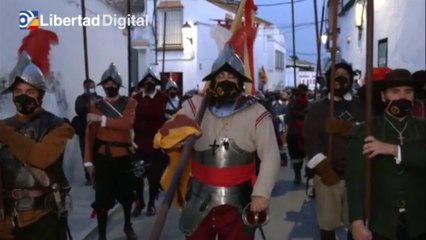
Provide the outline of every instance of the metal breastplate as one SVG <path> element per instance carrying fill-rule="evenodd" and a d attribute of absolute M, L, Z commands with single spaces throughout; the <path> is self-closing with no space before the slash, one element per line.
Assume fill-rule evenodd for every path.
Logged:
<path fill-rule="evenodd" d="M 187 201 L 181 215 L 179 227 L 186 235 L 191 235 L 196 229 L 202 221 L 209 213 L 212 208 L 222 205 L 230 205 L 237 208 L 240 211 L 248 204 L 252 190 L 251 184 L 249 181 L 241 185 L 229 187 L 223 187 L 213 186 L 199 182 L 197 179 L 193 178 L 189 194 L 190 198 Z M 247 152 L 238 147 L 232 139 L 228 138 L 220 138 L 218 142 L 214 142 L 211 149 L 195 152 L 194 161 L 206 166 L 218 168 L 234 167 L 248 164 L 255 160 L 255 152 Z"/>
<path fill-rule="evenodd" d="M 229 138 L 219 138 L 219 141 L 214 141 L 210 149 L 202 151 L 195 151 L 194 160 L 195 161 L 203 165 L 208 166 L 220 168 L 240 166 L 250 163 L 254 160 L 255 156 L 255 152 L 248 152 L 242 149 L 237 145 L 233 139 Z"/>
<path fill-rule="evenodd" d="M 6 146 L 0 144 L 0 168 L 3 185 L 3 189 L 6 191 L 10 191 L 16 189 L 28 189 L 41 188 L 43 187 L 34 175 L 34 173 L 30 171 L 29 167 L 25 165 L 11 154 Z M 15 129 L 22 134 L 32 139 L 37 142 L 39 142 L 52 130 L 64 122 L 64 120 L 55 116 L 52 113 L 44 112 L 34 120 L 30 122 L 22 124 L 17 123 L 17 121 L 14 117 L 4 120 L 7 125 Z M 62 187 L 70 187 L 62 168 L 63 154 L 62 154 L 55 163 L 54 163 L 45 170 L 38 170 L 45 173 L 49 179 L 51 183 L 55 182 Z"/>
<path fill-rule="evenodd" d="M 182 211 L 179 223 L 179 227 L 185 235 L 191 235 L 196 230 L 203 220 L 210 212 L 212 208 L 222 205 L 229 205 L 237 208 L 241 212 L 244 207 L 249 203 L 252 190 L 250 182 L 245 183 L 237 186 L 229 187 L 217 187 L 201 183 L 195 179 L 192 179 L 189 195 L 190 197 L 187 201 Z"/>
<path fill-rule="evenodd" d="M 217 117 L 221 118 L 230 116 L 233 114 L 241 111 L 256 103 L 257 103 L 257 99 L 251 96 L 242 95 L 235 101 L 228 102 L 224 102 L 219 105 L 214 102 L 211 103 L 208 107 L 209 111 L 216 117 Z"/>

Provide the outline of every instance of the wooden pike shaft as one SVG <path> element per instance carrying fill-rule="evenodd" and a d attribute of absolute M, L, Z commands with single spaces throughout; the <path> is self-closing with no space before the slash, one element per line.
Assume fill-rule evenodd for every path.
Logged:
<path fill-rule="evenodd" d="M 179 185 L 180 179 L 182 175 L 187 162 L 192 151 L 193 146 L 198 137 L 191 135 L 186 141 L 182 151 L 182 154 L 175 172 L 171 183 L 165 195 L 164 199 L 162 203 L 150 235 L 149 240 L 159 240 L 161 235 L 162 230 L 165 224 L 170 207 L 172 203 L 173 197 Z M 208 94 L 206 94 L 196 116 L 195 121 L 200 125 L 208 104 L 209 98 Z"/>
<path fill-rule="evenodd" d="M 332 36 L 331 59 L 331 69 L 329 85 L 330 102 L 329 109 L 329 114 L 330 118 L 334 118 L 334 101 L 335 91 L 334 86 L 336 58 L 337 44 L 337 20 L 338 20 L 337 16 L 337 12 L 339 1 L 340 0 L 331 0 L 330 3 L 330 11 L 329 11 L 332 15 L 332 20 L 331 18 L 332 24 L 331 30 L 332 32 Z M 333 135 L 329 133 L 328 140 L 328 154 L 327 156 L 331 158 L 333 149 L 332 147 L 333 143 Z"/>
<path fill-rule="evenodd" d="M 366 85 L 366 122 L 366 136 L 371 135 L 372 129 L 371 123 L 372 119 L 372 82 L 373 60 L 373 52 L 374 30 L 374 0 L 367 0 L 366 11 L 367 24 L 366 35 L 366 74 L 367 78 Z M 371 214 L 371 161 L 366 156 L 365 161 L 366 161 L 365 174 L 365 218 L 368 220 Z"/>

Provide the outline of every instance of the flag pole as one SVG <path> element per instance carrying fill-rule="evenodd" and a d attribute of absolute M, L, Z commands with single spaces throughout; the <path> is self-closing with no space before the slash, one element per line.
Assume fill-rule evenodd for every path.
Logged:
<path fill-rule="evenodd" d="M 314 84 L 314 97 L 316 100 L 317 90 L 317 83 L 319 78 L 321 74 L 321 43 L 320 38 L 321 32 L 320 34 L 318 23 L 319 25 L 318 18 L 318 13 L 317 4 L 317 0 L 314 0 L 314 7 L 315 27 L 316 36 L 317 52 L 317 62 L 315 79 Z"/>
<path fill-rule="evenodd" d="M 132 27 L 129 23 L 127 26 L 127 44 L 128 62 L 128 95 L 131 96 L 132 86 L 132 64 L 131 59 L 132 61 L 131 42 L 131 33 Z M 127 0 L 127 16 L 130 16 L 131 10 L 131 0 Z"/>
<path fill-rule="evenodd" d="M 296 51 L 295 34 L 295 30 L 294 7 L 294 0 L 291 0 L 291 4 L 292 20 L 292 37 L 293 55 L 293 71 L 294 83 L 294 87 L 298 86 L 297 85 L 296 72 Z"/>
<path fill-rule="evenodd" d="M 87 39 L 87 30 L 85 25 L 83 24 L 82 28 L 83 32 L 83 45 L 84 55 L 85 73 L 85 80 L 89 79 L 89 71 L 88 58 Z M 81 0 L 81 4 L 82 18 L 84 19 L 86 16 L 85 11 L 86 13 L 85 4 L 85 0 Z"/>

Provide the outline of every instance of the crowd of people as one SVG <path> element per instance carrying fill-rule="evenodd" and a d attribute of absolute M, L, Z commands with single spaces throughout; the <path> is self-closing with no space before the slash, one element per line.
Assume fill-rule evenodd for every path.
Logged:
<path fill-rule="evenodd" d="M 67 141 L 77 134 L 85 171 L 86 185 L 92 185 L 95 192 L 92 208 L 97 220 L 99 240 L 107 239 L 108 212 L 117 202 L 123 207 L 124 219 L 123 231 L 127 239 L 138 239 L 132 224 L 132 217 L 139 217 L 146 208 L 146 216 L 157 215 L 156 201 L 160 191 L 167 191 L 170 186 L 161 181 L 163 174 L 173 161 L 171 154 L 188 145 L 192 150 L 191 160 L 175 201 L 181 210 L 179 227 L 188 240 L 209 239 L 254 239 L 256 228 L 263 224 L 280 168 L 289 160 L 294 173 L 293 183 L 297 186 L 302 183 L 303 173 L 314 180 L 316 211 L 321 240 L 336 240 L 335 230 L 344 225 L 347 229 L 347 239 L 366 240 L 375 239 L 425 240 L 425 123 L 424 116 L 425 70 L 411 73 L 406 69 L 373 68 L 373 120 L 365 123 L 366 88 L 362 85 L 357 91 L 353 91 L 355 71 L 349 63 L 339 62 L 325 73 L 326 88 L 319 90 L 318 97 L 304 84 L 281 91 L 259 92 L 253 96 L 246 93 L 246 84 L 253 81 L 245 75 L 244 64 L 228 44 L 215 61 L 209 74 L 202 78 L 206 86 L 203 92 L 191 91 L 181 97 L 176 83 L 170 78 L 161 91 L 162 81 L 150 66 L 138 83 L 132 96 L 123 96 L 118 92 L 124 83 L 113 62 L 104 72 L 98 84 L 104 90 L 105 98 L 95 92 L 95 81 L 87 78 L 83 83 L 84 93 L 77 97 L 75 104 L 76 117 L 70 122 L 52 114 L 42 108 L 43 97 L 46 90 L 44 79 L 49 70 L 44 61 L 32 57 L 34 46 L 21 46 L 19 62 L 12 71 L 10 85 L 3 93 L 12 93 L 17 114 L 0 122 L 0 162 L 2 193 L 0 197 L 0 239 L 67 239 L 70 233 L 66 223 L 67 211 L 64 203 L 70 188 L 62 168 L 63 154 Z M 45 34 L 48 39 L 53 37 L 48 31 L 42 30 L 29 34 Z M 148 182 L 148 202 L 144 197 L 145 178 Z M 371 202 L 364 201 L 366 194 L 371 195 Z M 366 124 L 370 124 L 372 131 L 366 132 Z M 370 173 L 365 171 L 368 163 Z"/>

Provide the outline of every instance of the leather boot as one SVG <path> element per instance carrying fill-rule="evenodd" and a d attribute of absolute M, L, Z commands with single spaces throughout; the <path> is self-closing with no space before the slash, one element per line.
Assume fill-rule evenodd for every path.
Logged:
<path fill-rule="evenodd" d="M 126 237 L 127 240 L 136 240 L 138 239 L 137 236 L 134 231 L 131 224 L 129 225 L 125 225 L 123 231 L 125 233 Z"/>
<path fill-rule="evenodd" d="M 106 240 L 106 236 L 107 218 L 107 211 L 105 210 L 96 210 L 96 214 L 98 225 L 98 232 L 99 240 Z"/>
<path fill-rule="evenodd" d="M 133 210 L 131 215 L 132 217 L 136 217 L 140 216 L 140 215 L 142 211 L 145 207 L 145 202 L 144 202 L 140 200 L 136 200 L 135 202 L 135 206 Z"/>

